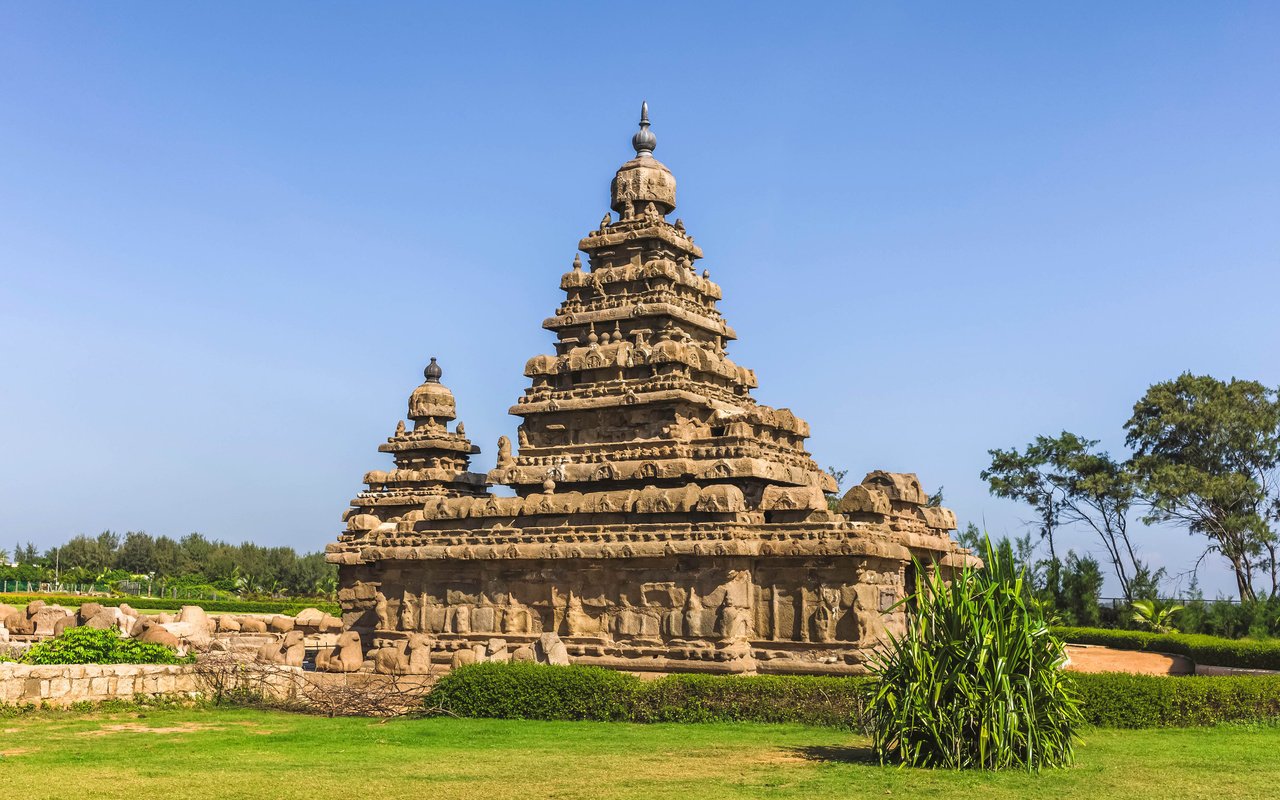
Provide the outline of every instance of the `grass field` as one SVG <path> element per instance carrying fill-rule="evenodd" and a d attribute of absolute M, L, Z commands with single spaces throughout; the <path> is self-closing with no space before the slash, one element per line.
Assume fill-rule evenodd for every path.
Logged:
<path fill-rule="evenodd" d="M 1235 727 L 1147 731 L 1088 731 L 1075 767 L 1039 775 L 940 772 L 879 767 L 872 761 L 865 739 L 833 730 L 781 725 L 649 725 L 449 719 L 335 719 L 250 710 L 181 710 L 106 714 L 43 713 L 0 719 L 0 789 L 6 797 L 39 798 L 314 798 L 318 797 L 541 798 L 807 798 L 811 797 L 1082 798 L 1274 798 L 1280 790 L 1280 728 Z"/>

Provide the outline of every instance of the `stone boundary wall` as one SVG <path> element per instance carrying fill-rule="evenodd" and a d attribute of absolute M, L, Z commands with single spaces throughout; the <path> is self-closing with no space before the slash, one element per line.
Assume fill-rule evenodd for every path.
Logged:
<path fill-rule="evenodd" d="M 82 702 L 98 702 L 116 699 L 131 700 L 137 695 L 153 696 L 164 695 L 197 696 L 201 694 L 197 676 L 191 665 L 32 665 L 0 662 L 0 704 L 18 705 L 46 703 L 61 706 Z"/>
<path fill-rule="evenodd" d="M 336 674 L 306 671 L 297 667 L 257 664 L 215 655 L 190 665 L 31 665 L 0 661 L 0 705 L 46 704 L 56 706 L 162 696 L 212 699 L 218 692 L 248 691 L 275 702 L 293 703 L 326 713 L 366 713 L 373 716 L 415 708 L 439 675 L 410 675 L 392 676 L 369 673 Z"/>

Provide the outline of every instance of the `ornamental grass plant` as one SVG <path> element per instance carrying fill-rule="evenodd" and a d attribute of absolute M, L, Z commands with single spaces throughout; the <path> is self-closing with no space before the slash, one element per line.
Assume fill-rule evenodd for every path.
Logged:
<path fill-rule="evenodd" d="M 1031 601 L 1021 572 L 995 554 L 988 539 L 983 550 L 985 569 L 965 568 L 953 574 L 949 583 L 937 569 L 928 578 L 917 564 L 914 592 L 907 598 L 908 626 L 904 635 L 890 638 L 872 667 L 879 680 L 871 705 L 874 748 L 882 763 L 894 762 L 919 767 L 1037 770 L 1068 765 L 1072 760 L 1082 714 L 1069 676 L 1063 670 L 1066 658 L 1063 644 L 1051 634 L 1042 611 Z"/>

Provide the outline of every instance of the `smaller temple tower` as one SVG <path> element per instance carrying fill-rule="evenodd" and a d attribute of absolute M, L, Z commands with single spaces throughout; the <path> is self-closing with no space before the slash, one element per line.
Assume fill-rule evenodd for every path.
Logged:
<path fill-rule="evenodd" d="M 451 432 L 447 426 L 456 419 L 456 403 L 453 393 L 441 382 L 442 370 L 433 356 L 424 371 L 425 381 L 412 392 L 408 404 L 408 415 L 413 427 L 408 429 L 404 421 L 398 423 L 394 434 L 378 447 L 379 451 L 393 454 L 395 468 L 389 471 L 369 471 L 362 480 L 369 487 L 350 502 L 352 506 L 345 517 L 349 530 L 373 531 L 384 525 L 382 532 L 394 531 L 394 525 L 382 520 L 402 518 L 427 503 L 450 497 L 483 496 L 486 492 L 485 476 L 469 471 L 470 456 L 481 452 L 465 435 L 464 425 L 459 422 Z"/>

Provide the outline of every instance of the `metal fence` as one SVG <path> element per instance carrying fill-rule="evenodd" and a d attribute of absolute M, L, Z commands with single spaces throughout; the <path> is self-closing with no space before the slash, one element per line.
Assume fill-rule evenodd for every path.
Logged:
<path fill-rule="evenodd" d="M 111 584 L 102 583 L 86 584 L 8 580 L 0 580 L 0 593 L 83 595 L 106 595 L 114 593 L 120 594 L 181 600 L 221 600 L 238 599 L 234 593 L 165 586 L 138 581 L 122 581 Z"/>

